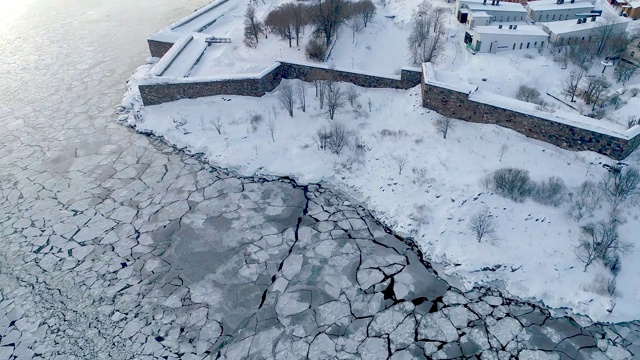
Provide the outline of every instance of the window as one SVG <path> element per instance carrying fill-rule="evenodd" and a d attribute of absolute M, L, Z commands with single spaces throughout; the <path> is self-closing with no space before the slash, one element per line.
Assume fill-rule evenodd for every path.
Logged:
<path fill-rule="evenodd" d="M 502 22 L 503 20 L 503 16 L 500 16 L 500 20 L 498 21 Z"/>
<path fill-rule="evenodd" d="M 542 20 L 541 19 L 541 16 L 543 15 L 539 15 L 539 17 L 538 21 Z M 548 16 L 547 14 L 547 18 L 548 20 Z"/>
<path fill-rule="evenodd" d="M 537 47 L 537 42 L 534 42 L 534 48 Z"/>
<path fill-rule="evenodd" d="M 515 42 L 513 45 L 512 51 L 513 50 L 515 50 L 516 44 Z"/>
<path fill-rule="evenodd" d="M 506 21 L 508 22 L 510 18 L 508 15 Z"/>
<path fill-rule="evenodd" d="M 541 42 L 541 47 L 545 46 L 544 45 L 544 41 Z"/>
<path fill-rule="evenodd" d="M 519 49 L 522 49 L 523 45 L 523 43 L 520 43 L 520 45 Z"/>
<path fill-rule="evenodd" d="M 634 57 L 635 53 L 635 51 L 631 51 L 630 56 L 633 57 Z"/>
<path fill-rule="evenodd" d="M 549 18 L 549 14 L 546 15 L 546 20 L 550 19 Z M 541 17 L 541 16 L 540 15 L 540 17 Z M 539 20 L 540 20 L 540 19 L 539 18 Z"/>
<path fill-rule="evenodd" d="M 585 39 L 585 37 L 582 37 L 582 41 L 586 40 Z"/>
<path fill-rule="evenodd" d="M 527 50 L 530 46 L 530 42 L 527 42 Z"/>
<path fill-rule="evenodd" d="M 552 20 L 555 20 L 555 15 L 554 13 Z"/>

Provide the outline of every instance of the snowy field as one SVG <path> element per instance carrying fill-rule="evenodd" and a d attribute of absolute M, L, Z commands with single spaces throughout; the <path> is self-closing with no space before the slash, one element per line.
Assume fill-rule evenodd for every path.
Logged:
<path fill-rule="evenodd" d="M 475 283 L 502 284 L 512 294 L 525 299 L 539 300 L 552 307 L 566 307 L 600 321 L 624 321 L 640 318 L 640 289 L 636 285 L 640 272 L 640 262 L 635 261 L 640 250 L 640 209 L 637 205 L 625 207 L 620 232 L 622 240 L 636 244 L 635 249 L 623 258 L 615 295 L 611 296 L 602 288 L 611 275 L 601 265 L 591 266 L 586 273 L 574 254 L 582 225 L 589 221 L 605 220 L 606 209 L 602 206 L 592 218 L 576 222 L 567 215 L 568 202 L 559 207 L 544 206 L 531 201 L 516 203 L 489 192 L 480 185 L 486 175 L 500 168 L 516 167 L 528 170 L 536 182 L 555 176 L 561 177 L 571 190 L 586 180 L 599 181 L 606 173 L 603 164 L 614 164 L 611 159 L 589 152 L 569 152 L 500 127 L 454 121 L 455 127 L 446 140 L 433 128 L 437 113 L 421 107 L 419 89 L 401 90 L 359 89 L 358 107 L 347 106 L 338 112 L 334 121 L 347 127 L 360 146 L 352 144 L 338 155 L 320 149 L 314 137 L 319 129 L 331 125 L 325 110 L 320 109 L 311 84 L 306 83 L 309 103 L 305 114 L 297 107 L 293 118 L 289 117 L 278 101 L 278 89 L 262 98 L 223 96 L 179 101 L 141 109 L 142 121 L 129 120 L 138 130 L 162 136 L 178 147 L 204 153 L 213 164 L 234 169 L 243 174 L 267 174 L 292 175 L 304 182 L 324 181 L 354 196 L 400 233 L 416 238 L 426 253 L 435 261 L 444 264 L 446 274 L 460 276 L 470 288 Z M 543 100 L 562 111 L 585 112 L 588 106 L 578 100 L 573 109 L 545 94 L 558 94 L 561 80 L 576 66 L 570 63 L 566 70 L 553 60 L 550 51 L 525 50 L 473 55 L 466 51 L 462 43 L 465 27 L 448 14 L 446 49 L 434 66 L 441 72 L 454 72 L 460 80 L 478 86 L 482 91 L 513 97 L 520 85 L 534 86 L 543 94 Z M 372 23 L 354 37 L 349 28 L 342 28 L 327 63 L 343 68 L 391 75 L 409 64 L 406 39 L 410 30 L 410 16 L 418 1 L 408 0 L 378 5 L 378 12 Z M 255 50 L 242 45 L 242 16 L 245 8 L 234 6 L 224 20 L 207 29 L 207 34 L 232 38 L 232 44 L 217 44 L 209 48 L 200 62 L 191 71 L 191 76 L 202 76 L 257 72 L 280 58 L 304 61 L 305 37 L 294 47 L 272 35 L 260 41 Z M 630 89 L 639 87 L 640 76 L 636 75 L 620 92 L 624 104 L 616 110 L 608 106 L 609 116 L 602 120 L 592 120 L 611 130 L 625 131 L 627 117 L 636 113 L 640 102 Z M 468 226 L 469 217 L 487 207 L 498 222 L 497 234 L 487 241 L 477 242 Z M 282 2 L 258 3 L 258 14 L 262 17 Z M 626 162 L 640 166 L 640 156 L 637 151 Z M 123 104 L 135 102 L 135 90 L 130 90 Z M 598 76 L 603 68 L 595 65 L 588 73 Z M 435 6 L 454 8 L 452 3 L 434 2 Z M 613 71 L 610 67 L 604 72 L 612 81 Z M 283 81 L 296 88 L 298 81 Z M 612 91 L 623 87 L 613 82 Z M 311 28 L 306 27 L 305 36 L 309 36 Z M 407 161 L 402 170 L 398 164 Z M 143 76 L 144 69 L 135 77 Z"/>

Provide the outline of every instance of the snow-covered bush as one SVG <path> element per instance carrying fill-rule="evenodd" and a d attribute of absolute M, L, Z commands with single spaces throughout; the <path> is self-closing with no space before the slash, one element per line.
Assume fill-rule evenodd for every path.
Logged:
<path fill-rule="evenodd" d="M 533 185 L 527 170 L 514 168 L 504 168 L 496 171 L 488 176 L 484 181 L 484 185 L 487 189 L 491 190 L 500 195 L 518 202 L 523 202 L 532 192 Z"/>
<path fill-rule="evenodd" d="M 541 98 L 541 94 L 539 90 L 535 88 L 524 85 L 521 85 L 518 90 L 516 94 L 516 99 L 532 103 L 538 104 L 542 104 L 544 102 Z"/>
<path fill-rule="evenodd" d="M 305 53 L 307 57 L 311 60 L 320 61 L 324 61 L 324 57 L 326 56 L 327 48 L 321 40 L 317 39 L 311 39 L 308 43 L 305 49 Z"/>
<path fill-rule="evenodd" d="M 543 181 L 539 183 L 533 183 L 532 199 L 540 204 L 554 206 L 556 207 L 562 204 L 567 193 L 567 188 L 563 180 L 558 177 L 552 176 L 547 181 Z"/>

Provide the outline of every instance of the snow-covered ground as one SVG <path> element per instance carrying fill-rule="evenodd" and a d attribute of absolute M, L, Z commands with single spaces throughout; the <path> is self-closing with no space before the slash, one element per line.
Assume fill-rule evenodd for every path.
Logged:
<path fill-rule="evenodd" d="M 530 202 L 516 203 L 484 190 L 480 182 L 488 173 L 503 167 L 517 167 L 529 170 L 533 179 L 538 181 L 559 175 L 571 188 L 588 179 L 597 180 L 606 173 L 601 164 L 611 164 L 612 160 L 594 153 L 566 151 L 500 127 L 455 121 L 456 128 L 445 141 L 432 125 L 437 114 L 420 106 L 419 90 L 359 89 L 361 109 L 355 110 L 348 105 L 336 115 L 335 121 L 347 126 L 363 142 L 365 150 L 346 149 L 339 155 L 320 150 L 313 138 L 317 130 L 330 124 L 326 112 L 320 110 L 311 85 L 307 84 L 310 97 L 306 114 L 297 109 L 291 119 L 280 106 L 276 91 L 261 98 L 223 96 L 181 101 L 143 108 L 142 113 L 145 121 L 136 123 L 137 130 L 163 136 L 170 142 L 195 152 L 203 152 L 213 164 L 232 168 L 244 174 L 263 173 L 292 175 L 305 182 L 325 181 L 355 196 L 401 233 L 415 237 L 434 261 L 444 263 L 448 274 L 461 276 L 468 286 L 502 280 L 509 292 L 522 298 L 541 300 L 551 307 L 567 307 L 601 321 L 622 321 L 640 318 L 640 289 L 636 286 L 640 273 L 640 264 L 634 251 L 626 256 L 618 280 L 618 291 L 614 298 L 597 293 L 598 282 L 609 276 L 603 268 L 594 265 L 586 273 L 573 252 L 578 239 L 580 224 L 566 217 L 567 205 L 556 208 Z M 486 207 L 497 220 L 499 230 L 491 240 L 478 243 L 468 228 L 469 216 Z M 621 228 L 621 236 L 624 241 L 638 242 L 640 208 L 627 207 L 624 216 L 628 220 Z M 254 128 L 249 119 L 255 114 L 261 114 L 264 120 Z M 406 165 L 400 175 L 397 159 L 406 158 Z M 268 132 L 270 119 L 275 119 L 274 138 Z M 214 124 L 218 118 L 222 124 L 220 135 L 216 130 Z M 500 147 L 507 145 L 507 150 L 500 162 Z M 640 165 L 636 152 L 628 161 Z M 284 81 L 296 87 L 296 80 Z M 369 99 L 373 109 L 368 110 Z M 611 313 L 612 302 L 616 304 Z"/>
<path fill-rule="evenodd" d="M 639 252 L 640 214 L 639 206 L 627 206 L 624 211 L 625 223 L 620 229 L 622 239 L 636 244 L 636 248 L 623 259 L 622 270 L 617 279 L 617 293 L 612 297 L 602 291 L 602 285 L 610 276 L 604 268 L 592 265 L 586 273 L 574 254 L 581 227 L 587 221 L 604 219 L 605 208 L 600 209 L 593 218 L 577 223 L 566 215 L 568 204 L 555 208 L 531 202 L 517 203 L 487 192 L 481 185 L 481 180 L 494 170 L 505 167 L 517 167 L 529 170 L 533 180 L 540 181 L 552 176 L 561 177 L 571 189 L 586 180 L 599 181 L 605 174 L 602 164 L 612 164 L 612 159 L 589 152 L 569 152 L 500 127 L 455 121 L 456 128 L 445 141 L 435 130 L 433 124 L 437 114 L 421 107 L 419 89 L 401 90 L 360 89 L 359 107 L 355 109 L 348 105 L 337 114 L 334 121 L 344 124 L 365 145 L 358 150 L 352 146 L 338 155 L 320 150 L 314 140 L 317 130 L 330 124 L 325 111 L 320 109 L 311 85 L 307 84 L 310 99 L 306 114 L 296 109 L 293 119 L 287 115 L 277 99 L 278 90 L 261 98 L 223 96 L 179 101 L 141 109 L 142 121 L 128 120 L 140 131 L 163 136 L 172 144 L 205 154 L 212 163 L 248 174 L 260 173 L 292 175 L 304 182 L 324 181 L 351 194 L 400 232 L 415 237 L 432 260 L 445 264 L 445 273 L 462 277 L 466 286 L 501 281 L 509 292 L 522 298 L 542 301 L 552 307 L 567 307 L 601 321 L 622 321 L 640 318 L 640 290 L 636 285 L 640 272 Z M 482 92 L 514 97 L 520 85 L 534 86 L 542 92 L 544 100 L 559 110 L 577 112 L 586 105 L 577 102 L 574 110 L 544 93 L 559 93 L 560 82 L 576 65 L 563 70 L 548 51 L 527 50 L 471 55 L 462 44 L 465 28 L 451 15 L 447 22 L 447 42 L 445 51 L 435 64 L 440 73 L 453 72 L 462 81 L 478 86 Z M 405 42 L 410 30 L 410 16 L 418 0 L 404 0 L 378 6 L 378 13 L 371 24 L 354 38 L 348 28 L 341 28 L 328 63 L 343 68 L 391 75 L 409 64 Z M 232 44 L 213 44 L 191 71 L 189 76 L 210 76 L 259 72 L 279 58 L 303 60 L 308 27 L 299 47 L 289 48 L 288 43 L 273 36 L 261 40 L 255 50 L 242 45 L 242 17 L 245 7 L 233 7 L 225 18 L 205 30 L 208 35 L 232 38 Z M 638 87 L 639 75 L 626 84 L 622 97 L 626 104 L 602 120 L 592 120 L 613 131 L 625 131 L 627 117 L 636 113 L 639 101 L 629 89 Z M 468 227 L 469 216 L 487 207 L 497 220 L 499 229 L 494 238 L 478 244 Z M 281 1 L 258 3 L 258 13 L 262 18 Z M 130 89 L 123 104 L 135 103 L 135 89 Z M 640 156 L 637 151 L 626 161 L 640 166 Z M 262 122 L 252 124 L 250 118 L 261 114 Z M 595 66 L 589 73 L 598 76 L 603 68 Z M 453 3 L 434 2 L 435 6 L 453 7 Z M 271 121 L 275 126 L 273 140 L 269 130 Z M 220 134 L 214 125 L 218 120 L 222 124 Z M 400 174 L 398 163 L 407 160 Z M 610 67 L 604 74 L 611 77 L 613 71 Z M 296 87 L 298 81 L 284 81 Z"/>

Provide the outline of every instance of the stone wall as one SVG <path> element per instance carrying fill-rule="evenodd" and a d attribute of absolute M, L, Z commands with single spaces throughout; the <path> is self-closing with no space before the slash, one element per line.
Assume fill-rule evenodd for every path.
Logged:
<path fill-rule="evenodd" d="M 421 72 L 417 70 L 402 69 L 401 79 L 378 76 L 365 73 L 334 69 L 306 64 L 292 63 L 281 61 L 282 73 L 282 77 L 288 79 L 297 79 L 308 82 L 316 80 L 330 80 L 350 83 L 359 86 L 369 88 L 383 88 L 406 89 L 419 85 L 421 80 Z"/>
<path fill-rule="evenodd" d="M 601 133 L 518 112 L 479 102 L 469 99 L 469 94 L 440 86 L 427 83 L 422 79 L 422 105 L 447 117 L 455 118 L 471 122 L 499 125 L 516 131 L 528 137 L 546 142 L 568 150 L 579 151 L 593 151 L 618 160 L 623 159 L 640 145 L 640 135 L 630 139 Z"/>
<path fill-rule="evenodd" d="M 160 58 L 164 56 L 174 44 L 170 43 L 153 40 L 147 39 L 150 52 L 152 57 L 155 57 Z"/>
<path fill-rule="evenodd" d="M 182 99 L 191 99 L 208 96 L 223 95 L 236 95 L 260 97 L 273 90 L 280 83 L 281 77 L 280 67 L 278 66 L 261 77 L 217 80 L 209 80 L 189 82 L 161 83 L 143 84 L 138 85 L 142 100 L 144 105 L 149 106 Z"/>
<path fill-rule="evenodd" d="M 181 81 L 170 83 L 163 83 L 159 77 L 147 84 L 138 85 L 144 106 L 154 105 L 186 98 L 190 99 L 218 95 L 239 95 L 260 97 L 273 90 L 279 85 L 282 78 L 289 79 L 298 79 L 308 82 L 316 80 L 331 80 L 351 83 L 358 86 L 373 88 L 383 88 L 406 89 L 419 85 L 422 77 L 419 70 L 403 69 L 399 79 L 333 69 L 329 69 L 312 65 L 283 62 L 279 62 L 273 69 L 260 77 L 240 79 L 229 79 L 194 81 Z"/>

